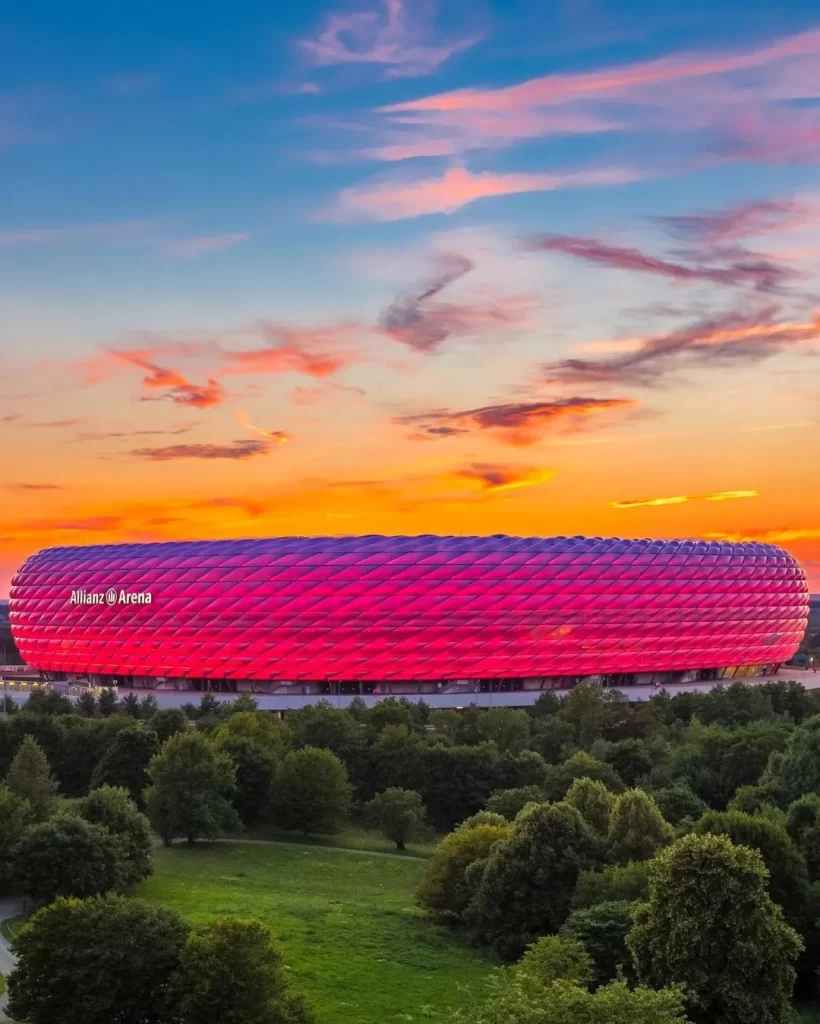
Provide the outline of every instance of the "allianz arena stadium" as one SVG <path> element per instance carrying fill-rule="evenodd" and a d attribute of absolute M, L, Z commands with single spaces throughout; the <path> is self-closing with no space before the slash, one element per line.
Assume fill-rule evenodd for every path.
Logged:
<path fill-rule="evenodd" d="M 379 698 L 398 694 L 448 707 L 477 702 L 471 694 L 509 693 L 506 704 L 530 704 L 541 690 L 567 688 L 584 679 L 615 686 L 718 680 L 774 673 L 796 652 L 806 629 L 809 601 L 806 577 L 791 554 L 768 544 L 593 538 L 425 535 L 291 538 L 64 547 L 42 550 L 28 559 L 12 581 L 10 612 L 12 631 L 23 659 L 50 679 L 142 688 L 279 694 L 281 707 L 296 707 L 324 696 Z"/>

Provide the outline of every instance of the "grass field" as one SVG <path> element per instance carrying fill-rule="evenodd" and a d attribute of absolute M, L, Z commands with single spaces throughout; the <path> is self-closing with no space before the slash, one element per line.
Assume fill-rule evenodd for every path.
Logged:
<path fill-rule="evenodd" d="M 244 830 L 238 838 L 274 840 L 284 842 L 293 842 L 302 845 L 316 846 L 394 854 L 398 858 L 403 857 L 429 857 L 444 835 L 435 834 L 422 841 L 408 843 L 404 854 L 397 851 L 394 843 L 386 839 L 378 832 L 362 828 L 350 827 L 336 835 L 305 838 L 302 834 L 287 831 L 270 826 L 257 829 Z"/>
<path fill-rule="evenodd" d="M 268 846 L 236 843 L 162 849 L 156 852 L 154 875 L 139 887 L 138 895 L 173 908 L 195 923 L 229 913 L 255 917 L 266 923 L 280 944 L 295 984 L 311 1000 L 321 1024 L 410 1024 L 417 1021 L 445 1021 L 448 1010 L 483 996 L 490 962 L 430 924 L 414 904 L 414 891 L 424 867 L 421 858 L 377 856 L 324 847 L 292 844 Z"/>

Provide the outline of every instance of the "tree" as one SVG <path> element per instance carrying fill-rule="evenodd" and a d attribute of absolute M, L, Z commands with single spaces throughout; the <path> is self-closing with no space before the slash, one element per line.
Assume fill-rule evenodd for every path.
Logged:
<path fill-rule="evenodd" d="M 781 789 L 786 803 L 790 804 L 809 793 L 820 793 L 820 714 L 806 720 L 800 727 L 792 732 L 784 751 L 776 776 L 773 780 Z"/>
<path fill-rule="evenodd" d="M 76 701 L 76 708 L 78 713 L 85 717 L 90 718 L 96 717 L 97 711 L 97 700 L 92 689 L 88 689 L 80 694 Z"/>
<path fill-rule="evenodd" d="M 184 733 L 189 727 L 189 720 L 183 709 L 176 707 L 161 708 L 148 719 L 147 724 L 149 729 L 155 732 L 161 745 L 173 736 L 179 733 Z"/>
<path fill-rule="evenodd" d="M 16 938 L 17 967 L 9 978 L 9 1010 L 16 1019 L 34 1024 L 158 1024 L 174 1019 L 169 983 L 185 943 L 187 927 L 174 911 L 117 895 L 83 900 L 61 899 L 38 911 Z"/>
<path fill-rule="evenodd" d="M 466 881 L 466 872 L 472 864 L 486 859 L 495 845 L 510 834 L 512 828 L 504 819 L 494 822 L 478 822 L 470 825 L 466 822 L 443 839 L 436 847 L 431 858 L 427 861 L 417 895 L 418 903 L 430 912 L 436 919 L 444 921 L 462 921 L 474 894 Z"/>
<path fill-rule="evenodd" d="M 147 771 L 148 765 L 159 749 L 159 743 L 157 735 L 154 731 L 135 724 L 118 732 L 99 760 L 91 778 L 91 788 L 95 789 L 104 786 L 124 787 L 138 807 L 142 807 L 144 791 L 149 781 Z"/>
<path fill-rule="evenodd" d="M 362 744 L 362 730 L 355 720 L 347 711 L 333 707 L 328 701 L 320 701 L 288 714 L 287 723 L 292 735 L 293 746 L 297 748 L 306 747 L 323 748 L 331 751 L 344 761 L 350 761 Z"/>
<path fill-rule="evenodd" d="M 755 786 L 742 786 L 738 788 L 727 806 L 727 810 L 740 812 L 753 815 L 760 814 L 776 818 L 785 823 L 785 816 L 775 802 L 771 791 L 765 786 L 757 785 Z"/>
<path fill-rule="evenodd" d="M 820 879 L 820 796 L 811 792 L 790 805 L 787 814 L 787 831 L 803 854 L 810 879 L 814 881 Z"/>
<path fill-rule="evenodd" d="M 441 831 L 447 831 L 483 807 L 491 793 L 501 786 L 501 770 L 498 750 L 494 743 L 481 743 L 476 745 L 433 746 L 425 749 L 421 766 L 422 770 L 418 788 L 434 826 Z"/>
<path fill-rule="evenodd" d="M 679 781 L 671 785 L 653 791 L 654 798 L 664 818 L 674 826 L 679 825 L 685 819 L 696 820 L 708 809 L 706 803 L 695 794 L 687 782 Z"/>
<path fill-rule="evenodd" d="M 494 846 L 488 857 L 472 911 L 479 936 L 496 947 L 502 957 L 509 958 L 521 954 L 526 946 L 542 935 L 556 932 L 569 914 L 571 897 L 580 872 L 593 866 L 600 855 L 600 842 L 575 808 L 565 804 L 545 804 L 533 808 L 517 819 L 510 836 Z"/>
<path fill-rule="evenodd" d="M 613 808 L 608 836 L 608 848 L 610 857 L 615 863 L 624 864 L 634 861 L 647 860 L 654 856 L 658 849 L 671 842 L 674 837 L 673 829 L 665 820 L 651 795 L 640 789 L 632 789 L 618 797 Z"/>
<path fill-rule="evenodd" d="M 51 774 L 50 766 L 45 754 L 36 740 L 30 736 L 25 736 L 12 761 L 6 779 L 6 785 L 12 792 L 28 801 L 36 821 L 44 821 L 54 809 L 57 789 L 57 783 Z"/>
<path fill-rule="evenodd" d="M 74 705 L 69 697 L 52 690 L 32 690 L 24 706 L 24 710 L 29 713 L 54 716 L 71 715 L 75 710 Z"/>
<path fill-rule="evenodd" d="M 133 693 L 127 693 L 125 697 L 119 702 L 118 707 L 119 713 L 124 714 L 136 719 L 139 718 L 140 708 L 140 699 Z"/>
<path fill-rule="evenodd" d="M 511 789 L 499 789 L 492 793 L 486 802 L 486 810 L 499 814 L 506 819 L 512 821 L 522 809 L 530 803 L 538 803 L 545 802 L 544 792 L 537 786 L 530 785 Z"/>
<path fill-rule="evenodd" d="M 622 865 L 612 865 L 600 870 L 581 872 L 572 899 L 572 908 L 582 909 L 610 902 L 633 902 L 644 899 L 648 890 L 649 860 Z"/>
<path fill-rule="evenodd" d="M 76 815 L 65 813 L 31 827 L 18 845 L 12 868 L 12 881 L 18 891 L 25 893 L 38 902 L 50 902 L 59 896 L 82 897 L 103 894 L 120 888 L 125 880 L 121 844 L 108 830 L 99 825 L 94 825 Z"/>
<path fill-rule="evenodd" d="M 240 825 L 231 801 L 235 793 L 235 766 L 228 755 L 216 751 L 206 736 L 196 731 L 175 734 L 164 744 L 160 753 L 154 756 L 149 764 L 148 773 L 151 784 L 144 794 L 148 817 L 165 844 L 170 845 L 174 837 L 183 836 L 190 844 L 201 838 L 212 839 Z"/>
<path fill-rule="evenodd" d="M 109 687 L 101 690 L 99 695 L 98 706 L 100 714 L 104 717 L 109 717 L 118 711 L 118 696 L 116 688 Z"/>
<path fill-rule="evenodd" d="M 17 845 L 34 822 L 34 815 L 28 800 L 11 791 L 7 786 L 0 786 L 0 884 L 8 881 L 13 867 Z"/>
<path fill-rule="evenodd" d="M 217 1021 L 221 1024 L 310 1024 L 314 1016 L 303 999 L 292 990 L 281 955 L 268 931 L 259 921 L 227 916 L 193 929 L 187 936 L 171 986 L 180 1024 L 201 1024 L 205 1021 Z"/>
<path fill-rule="evenodd" d="M 614 793 L 622 793 L 625 788 L 622 782 L 610 765 L 584 751 L 579 751 L 558 766 L 552 766 L 549 770 L 548 778 L 544 788 L 549 799 L 560 800 L 565 796 L 573 781 L 578 778 L 588 778 L 602 782 Z"/>
<path fill-rule="evenodd" d="M 397 850 L 404 851 L 408 840 L 421 837 L 428 831 L 426 812 L 419 792 L 393 787 L 383 791 L 366 805 L 366 817 L 388 839 L 395 843 Z"/>
<path fill-rule="evenodd" d="M 733 843 L 758 850 L 769 875 L 769 892 L 773 901 L 783 909 L 786 920 L 805 936 L 811 926 L 809 921 L 811 897 L 806 865 L 782 823 L 757 815 L 749 815 L 734 811 L 706 813 L 693 828 L 698 835 L 710 834 L 727 836 Z"/>
<path fill-rule="evenodd" d="M 104 827 L 120 844 L 121 870 L 121 887 L 128 887 L 137 883 L 152 873 L 152 836 L 149 822 L 146 816 L 142 814 L 126 789 L 103 786 L 78 802 L 76 809 L 78 814 L 90 823 Z"/>
<path fill-rule="evenodd" d="M 140 700 L 139 718 L 143 721 L 149 720 L 159 709 L 159 704 L 156 697 L 152 694 L 148 694 Z"/>
<path fill-rule="evenodd" d="M 575 751 L 575 739 L 576 731 L 572 724 L 557 715 L 549 717 L 536 719 L 532 731 L 530 743 L 531 748 L 541 754 L 547 764 L 559 764 L 568 758 Z"/>
<path fill-rule="evenodd" d="M 565 802 L 577 809 L 591 829 L 604 838 L 609 832 L 611 814 L 616 798 L 603 782 L 585 777 L 574 779 L 564 798 Z"/>
<path fill-rule="evenodd" d="M 520 961 L 513 970 L 517 977 L 535 986 L 542 987 L 559 980 L 566 980 L 585 987 L 593 977 L 593 961 L 582 943 L 569 937 L 552 935 L 540 938 L 529 946 Z"/>
<path fill-rule="evenodd" d="M 784 922 L 782 912 L 767 894 L 767 872 L 759 852 L 733 844 L 726 835 L 689 835 L 659 853 L 651 865 L 648 900 L 634 908 L 634 924 L 626 939 L 640 983 L 658 988 L 677 983 L 685 985 L 690 1003 L 704 1019 L 734 1024 L 785 1024 L 791 1018 L 790 1000 L 795 979 L 794 963 L 803 945 L 798 934 Z"/>
<path fill-rule="evenodd" d="M 236 768 L 236 788 L 232 803 L 244 826 L 253 827 L 269 816 L 271 808 L 274 788 L 279 768 L 279 756 L 270 748 L 242 735 L 223 734 L 220 730 L 215 741 L 216 748 L 230 756 Z"/>
<path fill-rule="evenodd" d="M 281 827 L 300 831 L 306 836 L 312 833 L 331 833 L 344 827 L 349 817 L 352 791 L 345 766 L 337 756 L 328 750 L 306 747 L 288 754 L 284 760 L 278 782 L 278 790 L 275 800 L 275 820 Z"/>
<path fill-rule="evenodd" d="M 218 746 L 229 740 L 239 739 L 248 740 L 263 748 L 279 759 L 284 756 L 286 748 L 283 729 L 270 714 L 256 711 L 237 711 L 232 709 L 215 735 L 214 740 Z"/>
<path fill-rule="evenodd" d="M 57 728 L 56 745 L 53 752 L 45 751 L 63 795 L 70 797 L 78 797 L 87 792 L 95 765 L 99 759 L 103 736 L 103 722 L 98 719 L 90 719 L 76 715 L 60 716 L 55 720 Z"/>
<path fill-rule="evenodd" d="M 494 742 L 501 752 L 520 753 L 527 747 L 530 735 L 530 719 L 525 711 L 506 707 L 494 707 L 482 712 L 478 721 L 478 731 L 482 740 Z"/>
<path fill-rule="evenodd" d="M 543 789 L 549 774 L 549 767 L 540 754 L 532 750 L 523 750 L 517 753 L 507 750 L 501 754 L 498 762 L 499 774 L 499 789 L 520 788 L 526 786 L 536 786 Z"/>
<path fill-rule="evenodd" d="M 619 969 L 632 966 L 626 944 L 626 936 L 631 927 L 633 903 L 628 901 L 609 901 L 600 903 L 588 908 L 573 911 L 560 930 L 561 937 L 579 942 L 591 957 L 594 967 L 591 981 L 597 986 L 616 979 Z"/>
<path fill-rule="evenodd" d="M 649 775 L 655 765 L 652 755 L 649 748 L 644 740 L 635 738 L 629 738 L 610 744 L 605 760 L 611 764 L 618 776 L 629 786 L 636 786 L 641 780 Z"/>

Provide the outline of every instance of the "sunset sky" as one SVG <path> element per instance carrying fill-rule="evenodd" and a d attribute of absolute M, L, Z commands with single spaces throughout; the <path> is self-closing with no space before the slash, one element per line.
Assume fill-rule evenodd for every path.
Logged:
<path fill-rule="evenodd" d="M 0 598 L 24 557 L 43 546 L 149 540 L 357 533 L 569 534 L 756 539 L 782 544 L 800 559 L 820 593 L 820 16 L 816 0 L 767 4 L 746 0 L 692 0 L 683 5 L 631 0 L 311 0 L 303 2 L 12 2 L 0 11 Z"/>

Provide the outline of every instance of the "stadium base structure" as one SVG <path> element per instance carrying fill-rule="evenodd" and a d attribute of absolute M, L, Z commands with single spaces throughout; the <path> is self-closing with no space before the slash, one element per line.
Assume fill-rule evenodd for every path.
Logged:
<path fill-rule="evenodd" d="M 322 699 L 405 697 L 445 706 L 492 701 L 527 704 L 545 690 L 566 690 L 586 679 L 617 689 L 728 681 L 772 675 L 795 654 L 806 629 L 810 601 L 805 576 L 791 554 L 768 544 L 571 537 L 325 537 L 48 548 L 28 558 L 11 583 L 11 629 L 22 658 L 53 683 L 79 681 L 137 690 L 265 694 L 284 697 L 291 706 Z"/>

